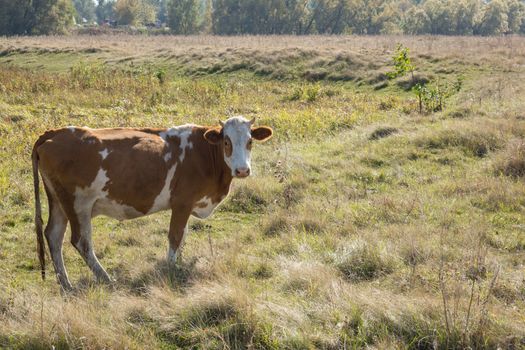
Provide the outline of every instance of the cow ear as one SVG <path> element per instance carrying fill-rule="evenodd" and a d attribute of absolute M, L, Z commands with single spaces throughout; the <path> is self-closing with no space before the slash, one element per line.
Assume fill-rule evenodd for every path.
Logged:
<path fill-rule="evenodd" d="M 263 126 L 259 126 L 261 127 L 255 127 L 251 128 L 251 137 L 259 141 L 265 141 L 272 137 L 273 133 L 273 130 L 269 127 Z"/>
<path fill-rule="evenodd" d="M 216 128 L 211 128 L 204 133 L 204 138 L 211 144 L 217 144 L 221 142 L 222 138 L 222 134 L 220 129 Z"/>

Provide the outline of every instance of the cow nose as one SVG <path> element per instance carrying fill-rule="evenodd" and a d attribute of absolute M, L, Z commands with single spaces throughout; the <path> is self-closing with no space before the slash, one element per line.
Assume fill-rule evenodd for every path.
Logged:
<path fill-rule="evenodd" d="M 250 175 L 250 169 L 248 168 L 237 168 L 235 171 L 235 175 L 238 177 L 242 178 L 246 177 Z"/>

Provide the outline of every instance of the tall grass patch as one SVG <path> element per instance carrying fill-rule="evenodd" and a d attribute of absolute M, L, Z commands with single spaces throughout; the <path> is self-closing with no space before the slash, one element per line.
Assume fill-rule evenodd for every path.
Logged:
<path fill-rule="evenodd" d="M 495 160 L 494 165 L 494 170 L 497 175 L 501 174 L 512 177 L 517 178 L 521 178 L 525 177 L 525 139 L 513 139 L 508 145 L 505 150 L 498 154 Z"/>
<path fill-rule="evenodd" d="M 385 248 L 375 243 L 368 242 L 361 240 L 357 240 L 347 244 L 343 245 L 334 253 L 333 258 L 334 264 L 342 274 L 346 278 L 350 281 L 357 282 L 371 280 L 390 274 L 396 269 L 396 262 L 393 256 L 388 253 Z"/>
<path fill-rule="evenodd" d="M 429 149 L 436 149 L 459 148 L 467 155 L 475 157 L 485 157 L 489 152 L 494 151 L 502 147 L 504 142 L 501 136 L 496 131 L 491 128 L 480 129 L 472 128 L 451 128 L 444 130 L 437 131 L 431 134 L 416 139 L 416 146 L 423 147 Z"/>

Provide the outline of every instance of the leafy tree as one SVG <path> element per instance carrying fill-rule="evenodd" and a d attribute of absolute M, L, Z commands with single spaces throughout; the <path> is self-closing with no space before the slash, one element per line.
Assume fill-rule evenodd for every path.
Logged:
<path fill-rule="evenodd" d="M 31 30 L 32 34 L 42 35 L 47 34 L 61 34 L 66 33 L 69 28 L 73 25 L 74 9 L 70 0 L 33 0 L 34 18 L 34 25 Z"/>
<path fill-rule="evenodd" d="M 344 0 L 314 0 L 311 5 L 313 9 L 313 16 L 317 31 L 324 34 L 339 34 L 344 32 L 349 14 L 349 2 Z"/>
<path fill-rule="evenodd" d="M 96 15 L 97 19 L 100 24 L 107 20 L 110 20 L 115 18 L 115 10 L 114 12 L 115 1 L 111 0 L 98 0 L 98 4 L 96 8 Z"/>
<path fill-rule="evenodd" d="M 197 28 L 197 23 L 198 5 L 196 0 L 170 0 L 167 5 L 168 20 L 167 22 L 170 28 L 174 33 L 187 35 L 195 32 Z"/>
<path fill-rule="evenodd" d="M 0 0 L 0 35 L 15 35 L 26 34 L 31 31 L 30 22 L 32 19 L 33 12 L 30 0 L 21 0 L 17 2 L 10 0 Z"/>
<path fill-rule="evenodd" d="M 96 15 L 95 11 L 96 9 L 95 4 L 93 0 L 72 0 L 77 14 L 75 16 L 77 23 L 82 23 L 82 20 L 85 19 L 89 22 L 94 22 Z"/>
<path fill-rule="evenodd" d="M 401 44 L 397 44 L 396 49 L 392 57 L 392 61 L 394 70 L 387 73 L 388 79 L 394 79 L 398 77 L 403 76 L 410 71 L 411 75 L 412 81 L 414 81 L 414 73 L 415 67 L 412 63 L 409 54 L 409 48 L 405 47 Z"/>
<path fill-rule="evenodd" d="M 423 8 L 416 6 L 414 6 L 407 11 L 405 18 L 402 24 L 403 29 L 404 33 L 409 34 L 424 34 L 429 32 L 430 28 L 430 19 Z"/>
<path fill-rule="evenodd" d="M 447 0 L 428 0 L 422 5 L 429 19 L 429 34 L 435 34 L 449 35 L 455 32 L 454 24 L 453 1 Z"/>
<path fill-rule="evenodd" d="M 36 34 L 40 35 L 47 34 L 61 34 L 66 33 L 73 23 L 74 10 L 70 0 L 22 0 L 15 2 L 11 0 L 0 0 L 0 34 L 4 35 L 23 34 Z"/>
<path fill-rule="evenodd" d="M 118 24 L 123 25 L 138 25 L 150 23 L 155 21 L 155 7 L 150 3 L 146 1 L 142 0 L 117 0 L 115 7 L 115 13 Z"/>
<path fill-rule="evenodd" d="M 499 0 L 493 0 L 485 6 L 481 20 L 477 25 L 477 29 L 475 34 L 488 35 L 496 35 L 508 32 L 508 9 L 506 5 L 503 1 Z"/>
<path fill-rule="evenodd" d="M 479 15 L 481 4 L 480 0 L 463 0 L 457 2 L 454 9 L 454 14 L 455 34 L 460 35 L 472 35 L 476 23 L 476 19 Z"/>
<path fill-rule="evenodd" d="M 162 23 L 166 23 L 168 19 L 167 0 L 158 0 L 157 3 L 156 10 L 157 8 L 157 20 L 158 20 Z"/>
<path fill-rule="evenodd" d="M 508 10 L 507 14 L 508 30 L 511 33 L 519 33 L 520 29 L 525 17 L 525 5 L 522 1 L 516 0 L 507 0 L 507 6 Z"/>
<path fill-rule="evenodd" d="M 309 34 L 311 30 L 313 22 L 313 19 L 309 10 L 309 0 L 288 0 L 283 2 L 284 10 L 281 14 L 280 21 L 280 27 L 279 34 Z"/>

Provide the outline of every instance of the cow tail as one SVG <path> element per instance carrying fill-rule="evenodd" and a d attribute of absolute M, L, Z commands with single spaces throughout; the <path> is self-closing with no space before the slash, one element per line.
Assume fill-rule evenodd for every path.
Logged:
<path fill-rule="evenodd" d="M 35 145 L 32 152 L 32 159 L 33 179 L 35 199 L 35 227 L 37 239 L 37 249 L 41 270 L 41 275 L 43 280 L 45 280 L 45 247 L 44 242 L 43 227 L 42 212 L 40 200 L 39 182 L 38 165 L 38 160 L 37 147 L 42 143 L 40 138 Z"/>

